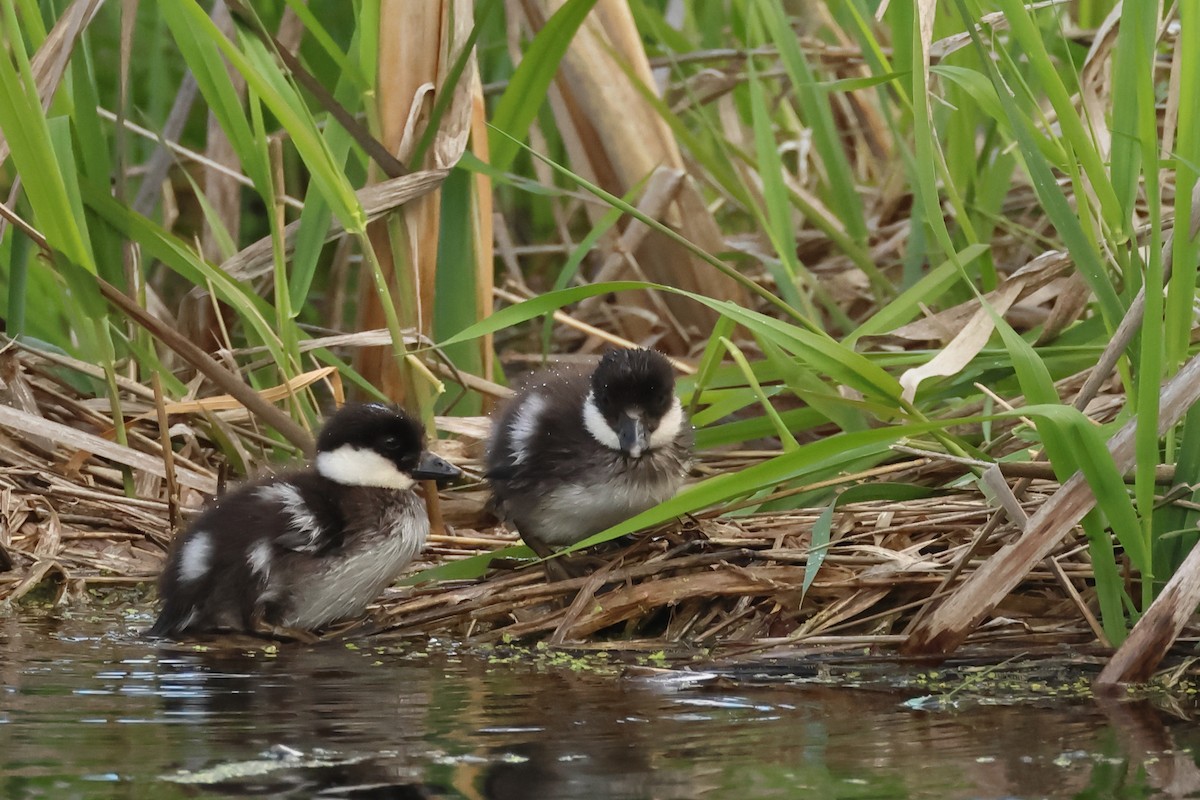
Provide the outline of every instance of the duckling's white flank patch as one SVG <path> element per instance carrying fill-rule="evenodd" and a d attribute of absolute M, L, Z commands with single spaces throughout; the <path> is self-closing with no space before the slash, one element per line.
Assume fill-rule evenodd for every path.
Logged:
<path fill-rule="evenodd" d="M 583 406 L 583 418 L 585 427 L 589 433 L 596 441 L 609 448 L 615 450 L 621 450 L 620 442 L 617 432 L 611 428 L 596 405 L 593 393 L 589 391 Z"/>
<path fill-rule="evenodd" d="M 671 406 L 661 419 L 658 426 L 650 435 L 650 449 L 669 445 L 678 435 L 683 424 L 684 417 L 681 402 L 677 396 Z"/>
<path fill-rule="evenodd" d="M 207 573 L 210 565 L 213 546 L 211 535 L 203 531 L 197 531 L 183 544 L 180 554 L 179 576 L 181 581 L 188 582 L 198 579 Z"/>
<path fill-rule="evenodd" d="M 512 461 L 516 464 L 524 463 L 529 454 L 531 441 L 536 432 L 539 419 L 547 404 L 547 397 L 537 394 L 530 394 L 523 400 L 510 427 Z"/>
<path fill-rule="evenodd" d="M 407 490 L 412 488 L 415 482 L 411 477 L 401 472 L 393 462 L 373 450 L 356 448 L 350 445 L 343 445 L 334 450 L 320 453 L 316 459 L 316 468 L 319 474 L 337 483 L 350 486 L 376 487 L 398 490 Z"/>
<path fill-rule="evenodd" d="M 269 576 L 272 555 L 270 543 L 265 540 L 261 541 L 252 548 L 249 555 L 250 564 L 253 572 L 264 577 Z"/>
<path fill-rule="evenodd" d="M 279 503 L 284 514 L 290 516 L 289 530 L 297 534 L 304 544 L 291 548 L 302 552 L 316 549 L 322 533 L 322 528 L 319 521 L 305 502 L 297 487 L 288 483 L 275 483 L 258 489 L 258 496 L 265 501 Z"/>

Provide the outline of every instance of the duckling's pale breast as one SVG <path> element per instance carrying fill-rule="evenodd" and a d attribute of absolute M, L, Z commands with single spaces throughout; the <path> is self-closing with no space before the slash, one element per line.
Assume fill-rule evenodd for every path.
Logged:
<path fill-rule="evenodd" d="M 563 546 L 577 542 L 670 499 L 678 490 L 684 478 L 684 466 L 678 454 L 670 448 L 652 452 L 632 463 L 615 463 L 625 459 L 614 455 L 613 464 L 575 476 L 572 480 L 553 486 L 535 507 L 514 515 L 519 529 L 552 546 Z"/>
<path fill-rule="evenodd" d="M 315 629 L 336 621 L 361 614 L 368 603 L 375 599 L 422 550 L 429 532 L 429 522 L 421 500 L 414 492 L 360 488 L 352 490 L 344 505 L 347 522 L 342 545 L 315 557 L 298 557 L 292 564 L 293 575 L 287 580 L 292 596 L 282 619 L 283 626 L 305 629 Z"/>

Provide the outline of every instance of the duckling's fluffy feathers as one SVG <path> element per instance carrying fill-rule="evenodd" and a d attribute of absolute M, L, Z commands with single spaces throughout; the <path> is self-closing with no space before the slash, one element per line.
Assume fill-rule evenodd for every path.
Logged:
<path fill-rule="evenodd" d="M 445 479 L 457 470 L 424 449 L 422 426 L 398 409 L 374 404 L 347 407 L 329 419 L 318 438 L 316 467 L 252 482 L 225 496 L 206 509 L 178 539 L 158 582 L 163 608 L 149 634 L 170 637 L 189 631 L 233 630 L 252 631 L 273 628 L 315 629 L 360 612 L 418 554 L 427 537 L 429 525 L 422 500 L 412 489 L 417 479 Z"/>
<path fill-rule="evenodd" d="M 190 630 L 256 630 L 264 626 L 312 630 L 360 612 L 422 548 L 428 533 L 428 521 L 421 501 L 414 492 L 339 485 L 316 473 L 298 472 L 252 483 L 217 501 L 198 518 L 178 544 L 178 555 L 170 560 L 161 577 L 159 593 L 166 602 L 150 635 L 171 636 Z"/>
<path fill-rule="evenodd" d="M 665 380 L 649 394 L 640 386 L 618 389 L 617 399 L 634 397 L 638 408 L 653 405 L 652 418 L 657 427 L 650 432 L 651 448 L 634 456 L 619 449 L 610 420 L 623 412 L 624 407 L 603 385 L 597 387 L 597 374 L 565 367 L 536 376 L 506 407 L 495 422 L 487 453 L 487 475 L 493 490 L 493 506 L 500 517 L 514 526 L 525 540 L 558 547 L 574 543 L 670 498 L 678 489 L 690 465 L 692 430 L 674 395 L 669 365 Z M 593 396 L 599 388 L 600 402 Z"/>

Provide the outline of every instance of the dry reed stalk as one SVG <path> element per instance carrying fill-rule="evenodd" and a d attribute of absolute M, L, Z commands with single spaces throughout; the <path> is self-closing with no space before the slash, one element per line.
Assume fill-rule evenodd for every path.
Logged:
<path fill-rule="evenodd" d="M 431 4 L 386 0 L 380 4 L 380 28 L 376 100 L 382 145 L 413 169 L 449 169 L 461 158 L 476 118 L 480 85 L 473 51 L 469 54 L 466 68 L 454 86 L 448 85 L 454 63 L 465 49 L 473 21 L 471 0 L 445 0 Z M 441 192 L 436 190 L 412 200 L 397 215 L 368 225 L 368 240 L 401 325 L 425 336 L 432 336 L 438 256 Z M 356 364 L 361 374 L 393 400 L 406 404 L 431 420 L 433 400 L 432 375 L 409 360 L 398 362 L 393 358 L 394 350 L 359 350 Z M 383 327 L 389 317 L 377 285 L 365 276 L 360 282 L 359 329 Z M 477 274 L 490 276 L 491 260 L 490 200 L 475 199 Z M 426 492 L 434 531 L 442 530 L 441 510 L 431 484 Z M 429 124 L 439 125 L 420 164 L 411 163 Z M 441 120 L 430 119 L 436 101 L 445 92 L 452 93 Z M 489 186 L 476 180 L 471 186 L 487 195 Z M 476 293 L 477 315 L 487 313 Z M 490 348 L 490 337 L 479 344 Z"/>
<path fill-rule="evenodd" d="M 452 67 L 465 45 L 473 19 L 471 0 L 444 0 L 434 3 L 410 3 L 399 0 L 381 2 L 377 88 L 379 140 L 411 169 L 450 169 L 461 157 L 473 126 L 479 83 L 473 55 L 456 86 L 445 85 Z M 411 200 L 395 218 L 374 223 L 368 227 L 368 239 L 383 272 L 402 324 L 428 336 L 432 334 L 441 196 L 437 190 Z M 393 399 L 427 410 L 432 406 L 425 383 L 398 365 L 387 350 L 360 352 L 356 363 L 361 374 Z M 372 280 L 360 280 L 359 329 L 384 327 L 387 318 Z M 409 163 L 426 129 L 434 103 L 441 92 L 453 93 L 421 165 Z M 480 265 L 486 255 L 490 275 L 490 240 L 482 249 Z M 480 235 L 490 235 L 490 223 L 481 222 Z"/>
<path fill-rule="evenodd" d="M 1097 679 L 1097 684 L 1111 684 L 1125 682 L 1144 682 L 1148 680 L 1200 606 L 1200 547 L 1194 547 L 1177 569 L 1161 592 L 1134 626 L 1126 640 L 1118 649 Z"/>
<path fill-rule="evenodd" d="M 655 82 L 629 7 L 619 0 L 600 0 L 580 29 L 562 61 L 550 101 L 574 171 L 620 197 L 661 167 L 683 172 L 684 164 L 677 144 L 666 123 L 626 77 L 622 67 L 630 69 L 642 85 L 653 88 Z M 744 304 L 747 296 L 740 286 L 657 233 L 651 233 L 629 257 L 652 281 Z M 720 232 L 693 181 L 685 178 L 673 203 L 660 220 L 711 254 L 725 249 Z M 663 298 L 672 315 L 697 334 L 709 330 L 716 319 L 714 312 L 677 296 Z M 563 4 L 561 0 L 522 0 L 521 6 L 533 29 L 540 30 L 548 18 Z M 667 327 L 661 347 L 675 353 L 685 352 L 687 341 Z M 651 299 L 631 295 L 625 301 L 658 316 Z M 651 332 L 643 325 L 631 325 L 630 338 L 642 340 Z M 589 214 L 600 215 L 605 209 L 588 205 Z"/>
<path fill-rule="evenodd" d="M 421 169 L 424 164 L 407 164 L 418 133 L 418 123 L 427 116 L 432 103 L 427 96 L 436 85 L 443 19 L 448 11 L 444 2 L 413 4 L 395 0 L 385 0 L 380 5 L 376 107 L 380 128 L 378 137 L 385 147 L 411 169 Z M 433 304 L 433 267 L 436 263 L 436 236 L 440 195 L 437 191 L 412 200 L 393 217 L 377 221 L 367 228 L 370 242 L 384 275 L 403 324 L 424 335 L 430 335 Z M 360 352 L 355 362 L 362 375 L 390 397 L 402 402 L 412 395 L 412 386 L 387 349 Z M 387 318 L 373 282 L 364 275 L 360 281 L 359 329 L 385 327 Z M 403 238 L 396 242 L 388 228 L 394 224 Z"/>

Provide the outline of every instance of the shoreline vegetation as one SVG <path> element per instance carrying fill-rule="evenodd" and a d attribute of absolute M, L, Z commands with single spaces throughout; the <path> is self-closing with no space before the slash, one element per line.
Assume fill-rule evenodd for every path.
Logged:
<path fill-rule="evenodd" d="M 1191 4 L 945 0 L 914 3 L 630 0 L 406 3 L 398 0 L 106 4 L 91 0 L 2 0 L 0 13 L 0 285 L 5 333 L 0 351 L 0 603 L 88 603 L 91 591 L 153 582 L 174 532 L 225 484 L 308 454 L 321 413 L 352 397 L 400 402 L 417 412 L 468 481 L 429 500 L 434 530 L 426 553 L 357 631 L 746 658 L 854 649 L 931 660 L 992 648 L 997 660 L 1064 647 L 1106 660 L 1100 683 L 1140 682 L 1186 658 L 1199 634 L 1200 428 L 1196 309 L 1200 182 L 1200 20 Z M 547 362 L 594 360 L 607 346 L 654 346 L 672 358 L 697 433 L 698 465 L 679 496 L 583 543 L 611 560 L 591 576 L 549 584 L 518 540 L 487 516 L 479 465 L 490 412 L 524 372 Z"/>

